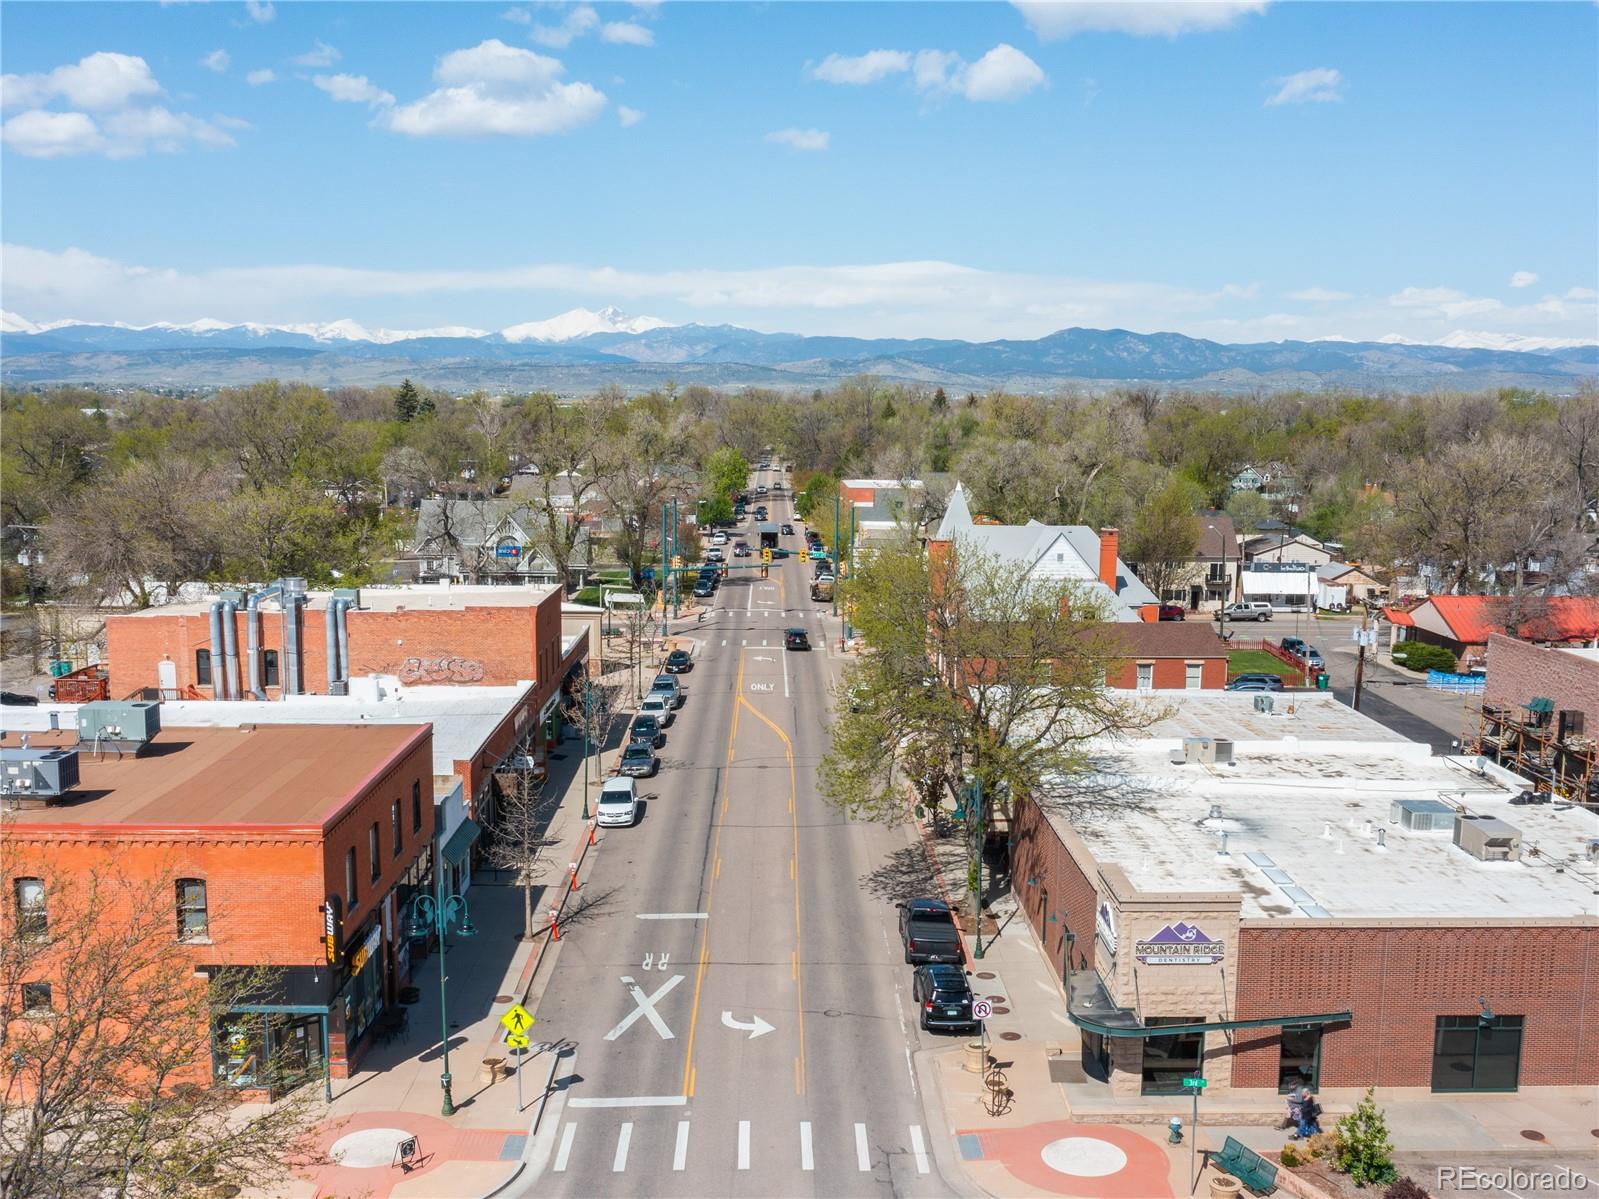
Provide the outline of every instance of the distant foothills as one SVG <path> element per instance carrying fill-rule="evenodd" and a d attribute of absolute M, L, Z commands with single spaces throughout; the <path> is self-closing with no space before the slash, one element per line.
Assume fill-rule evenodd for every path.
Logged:
<path fill-rule="evenodd" d="M 1432 345 L 1392 338 L 1365 342 L 1333 340 L 1228 344 L 1176 334 L 1069 328 L 1032 340 L 875 339 L 762 332 L 731 325 L 674 324 L 606 309 L 575 311 L 493 332 L 457 326 L 402 332 L 364 327 L 353 322 L 275 325 L 207 320 L 139 326 L 70 321 L 37 324 L 10 313 L 0 314 L 0 379 L 12 386 L 75 384 L 204 390 L 278 376 L 326 386 L 396 384 L 403 378 L 456 391 L 583 393 L 614 384 L 629 390 L 679 383 L 724 387 L 818 388 L 863 373 L 898 382 L 950 388 L 1037 391 L 1144 384 L 1236 392 L 1305 389 L 1448 391 L 1514 386 L 1574 394 L 1599 377 L 1599 345 L 1461 332 Z"/>

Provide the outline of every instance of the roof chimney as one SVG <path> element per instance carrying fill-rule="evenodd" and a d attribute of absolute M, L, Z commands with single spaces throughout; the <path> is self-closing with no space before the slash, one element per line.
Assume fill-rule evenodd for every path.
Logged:
<path fill-rule="evenodd" d="M 1100 550 L 1098 578 L 1110 588 L 1113 593 L 1117 592 L 1117 565 L 1119 553 L 1119 531 L 1114 528 L 1101 528 L 1100 533 Z"/>

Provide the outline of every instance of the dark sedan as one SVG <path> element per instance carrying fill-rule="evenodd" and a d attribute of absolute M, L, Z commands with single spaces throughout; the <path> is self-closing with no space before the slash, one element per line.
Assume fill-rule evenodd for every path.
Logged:
<path fill-rule="evenodd" d="M 648 744 L 639 740 L 628 745 L 622 755 L 618 768 L 620 775 L 634 777 L 651 777 L 657 773 L 659 766 L 659 759 Z"/>
<path fill-rule="evenodd" d="M 674 674 L 686 672 L 692 669 L 691 657 L 687 651 L 679 649 L 671 652 L 667 657 L 664 666 L 666 671 Z"/>
<path fill-rule="evenodd" d="M 1257 674 L 1241 674 L 1226 684 L 1225 689 L 1229 691 L 1281 691 L 1285 689 L 1281 676 L 1273 674 L 1255 673 Z"/>

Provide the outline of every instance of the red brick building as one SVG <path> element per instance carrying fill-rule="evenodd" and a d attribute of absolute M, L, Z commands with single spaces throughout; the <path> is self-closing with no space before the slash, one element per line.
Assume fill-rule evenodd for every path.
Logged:
<path fill-rule="evenodd" d="M 1272 712 L 1255 711 L 1253 695 L 1186 693 L 1159 698 L 1167 712 L 1135 738 L 1103 749 L 1129 793 L 1112 802 L 1021 806 L 1013 828 L 1011 870 L 1017 900 L 1069 995 L 1065 1016 L 1078 1027 L 1084 1072 L 1118 1096 L 1179 1094 L 1183 1077 L 1205 1076 L 1211 1098 L 1234 1088 L 1271 1094 L 1303 1081 L 1341 1103 L 1367 1087 L 1491 1092 L 1531 1087 L 1599 1085 L 1599 865 L 1588 857 L 1599 815 L 1575 805 L 1524 804 L 1509 776 L 1451 765 L 1323 695 L 1276 696 Z"/>
<path fill-rule="evenodd" d="M 1207 622 L 1169 621 L 1154 623 L 1115 622 L 1102 625 L 1108 643 L 1124 661 L 1120 668 L 1107 676 L 1106 685 L 1114 689 L 1163 690 L 1220 690 L 1227 682 L 1227 646 Z"/>
<path fill-rule="evenodd" d="M 200 973 L 230 966 L 275 967 L 278 993 L 214 1033 L 213 1054 L 217 1082 L 258 1090 L 289 1080 L 262 1077 L 261 1063 L 288 1053 L 299 1076 L 347 1076 L 371 1041 L 377 1016 L 393 1003 L 410 970 L 410 943 L 403 931 L 405 902 L 428 868 L 434 832 L 431 731 L 426 725 L 259 726 L 235 728 L 164 728 L 143 744 L 77 747 L 77 733 L 31 733 L 30 748 L 77 748 L 77 783 L 56 797 L 6 795 L 6 840 L 0 860 L 11 916 L 26 902 L 49 906 L 52 880 L 106 869 L 173 885 L 173 952 L 187 955 Z M 26 755 L 19 733 L 3 735 L 7 771 Z"/>

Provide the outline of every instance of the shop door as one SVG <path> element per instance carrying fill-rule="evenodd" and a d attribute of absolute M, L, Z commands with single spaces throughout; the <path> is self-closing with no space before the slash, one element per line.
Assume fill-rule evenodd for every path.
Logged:
<path fill-rule="evenodd" d="M 1440 1016 L 1436 1018 L 1431 1090 L 1438 1092 L 1480 1091 L 1513 1092 L 1519 1088 L 1519 1063 L 1524 1022 L 1524 1016 Z"/>
<path fill-rule="evenodd" d="M 1185 1094 L 1182 1078 L 1202 1076 L 1203 1032 L 1192 1032 L 1172 1035 L 1150 1035 L 1143 1038 L 1143 1071 L 1142 1094 L 1149 1095 Z M 1200 1023 L 1200 1017 L 1183 1016 L 1179 1017 L 1150 1017 L 1145 1020 L 1146 1027 Z"/>
<path fill-rule="evenodd" d="M 321 1075 L 323 1071 L 321 1016 L 280 1017 L 272 1029 L 272 1038 L 274 1074 L 272 1092 L 274 1099 L 290 1092 L 309 1079 Z"/>
<path fill-rule="evenodd" d="M 1297 1084 L 1313 1092 L 1319 1090 L 1319 1059 L 1322 1031 L 1322 1025 L 1286 1025 L 1281 1029 L 1278 1093 L 1290 1094 Z"/>

